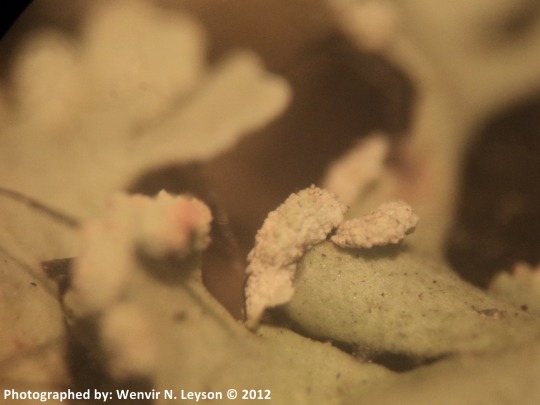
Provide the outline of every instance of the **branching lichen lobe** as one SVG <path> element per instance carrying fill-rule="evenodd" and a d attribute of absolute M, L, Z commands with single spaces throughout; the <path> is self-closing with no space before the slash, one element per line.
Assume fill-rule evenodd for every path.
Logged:
<path fill-rule="evenodd" d="M 415 229 L 419 219 L 408 204 L 402 201 L 391 201 L 381 205 L 370 214 L 357 218 L 345 221 L 340 225 L 335 234 L 331 239 L 334 243 L 341 247 L 368 248 L 390 244 L 397 244 L 408 234 L 412 233 Z"/>
<path fill-rule="evenodd" d="M 293 280 L 297 262 L 308 248 L 319 242 L 324 241 L 329 233 L 342 222 L 347 207 L 330 192 L 312 186 L 288 197 L 286 201 L 274 211 L 270 213 L 256 236 L 255 246 L 248 256 L 247 279 L 245 292 L 246 296 L 246 325 L 251 328 L 256 327 L 266 308 L 283 304 L 290 300 L 294 292 L 293 285 Z"/>

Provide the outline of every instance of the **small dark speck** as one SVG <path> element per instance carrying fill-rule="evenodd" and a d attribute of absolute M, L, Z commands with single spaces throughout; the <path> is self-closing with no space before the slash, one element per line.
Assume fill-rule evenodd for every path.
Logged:
<path fill-rule="evenodd" d="M 36 283 L 32 281 L 30 284 L 35 287 L 37 287 L 37 283 Z"/>
<path fill-rule="evenodd" d="M 432 280 L 433 285 L 434 284 L 437 284 L 437 280 Z"/>
<path fill-rule="evenodd" d="M 185 321 L 187 317 L 187 315 L 185 311 L 179 311 L 174 314 L 174 320 L 180 322 Z"/>
<path fill-rule="evenodd" d="M 528 311 L 528 306 L 524 304 L 522 305 L 520 306 L 522 307 L 520 307 L 522 311 Z"/>
<path fill-rule="evenodd" d="M 383 293 L 380 294 L 382 298 L 383 297 L 386 295 Z"/>
<path fill-rule="evenodd" d="M 341 373 L 337 373 L 336 375 L 336 379 L 340 379 L 341 375 Z"/>
<path fill-rule="evenodd" d="M 328 256 L 324 253 L 322 253 L 323 258 L 324 257 L 326 257 Z"/>

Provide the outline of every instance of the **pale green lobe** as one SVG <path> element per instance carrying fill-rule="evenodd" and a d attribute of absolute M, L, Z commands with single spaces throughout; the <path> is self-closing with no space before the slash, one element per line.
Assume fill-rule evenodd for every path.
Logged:
<path fill-rule="evenodd" d="M 394 247 L 348 250 L 338 248 L 330 243 L 322 243 L 307 253 L 299 264 L 294 285 L 296 294 L 284 308 L 288 316 L 310 336 L 353 344 L 369 350 L 404 354 L 423 357 L 435 357 L 451 353 L 495 350 L 529 341 L 540 335 L 540 324 L 537 318 L 466 283 L 444 265 L 418 256 L 404 248 Z"/>

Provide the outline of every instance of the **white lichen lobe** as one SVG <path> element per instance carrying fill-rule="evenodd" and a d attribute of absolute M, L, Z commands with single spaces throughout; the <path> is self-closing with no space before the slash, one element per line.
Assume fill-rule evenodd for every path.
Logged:
<path fill-rule="evenodd" d="M 382 204 L 370 214 L 357 218 L 345 221 L 340 225 L 335 234 L 330 240 L 341 247 L 368 248 L 375 246 L 399 243 L 406 235 L 412 233 L 415 229 L 419 219 L 408 204 L 402 201 L 393 201 Z"/>
<path fill-rule="evenodd" d="M 99 336 L 104 350 L 107 355 L 107 367 L 110 374 L 120 380 L 131 377 L 150 377 L 158 366 L 158 344 L 152 323 L 147 314 L 135 304 L 122 303 L 115 306 L 101 319 Z"/>
<path fill-rule="evenodd" d="M 325 177 L 322 182 L 324 188 L 334 193 L 343 201 L 348 204 L 352 204 L 363 193 L 384 173 L 384 169 L 385 161 L 390 149 L 390 140 L 388 136 L 382 133 L 377 132 L 359 141 L 346 153 L 340 158 L 331 164 Z"/>
<path fill-rule="evenodd" d="M 330 192 L 312 186 L 288 197 L 286 201 L 275 210 L 268 215 L 262 227 L 258 232 L 256 236 L 255 246 L 248 256 L 247 279 L 245 291 L 246 299 L 246 325 L 251 328 L 256 328 L 265 309 L 286 303 L 292 298 L 294 292 L 293 281 L 297 262 L 308 248 L 326 239 L 329 233 L 341 223 L 347 207 Z"/>
<path fill-rule="evenodd" d="M 143 196 L 132 196 L 130 201 L 132 212 L 132 217 L 138 219 L 132 223 L 138 246 L 144 250 L 146 254 L 156 257 L 171 255 L 182 258 L 195 251 L 201 251 L 207 248 L 210 242 L 210 230 L 212 218 L 211 212 L 207 205 L 198 199 L 188 196 L 173 196 L 162 190 L 154 199 Z"/>
<path fill-rule="evenodd" d="M 120 298 L 129 281 L 137 262 L 137 251 L 159 260 L 168 257 L 184 258 L 190 254 L 204 250 L 210 243 L 209 231 L 212 218 L 210 209 L 201 201 L 186 195 L 171 195 L 164 191 L 153 197 L 118 193 L 109 199 L 103 219 L 85 222 L 81 228 L 82 249 L 74 265 L 72 287 L 65 297 L 82 314 L 94 314 L 103 312 Z"/>

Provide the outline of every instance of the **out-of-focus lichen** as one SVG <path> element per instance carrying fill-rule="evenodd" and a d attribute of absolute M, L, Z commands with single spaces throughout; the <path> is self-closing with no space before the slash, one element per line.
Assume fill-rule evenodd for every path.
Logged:
<path fill-rule="evenodd" d="M 159 342 L 152 322 L 145 311 L 130 303 L 119 303 L 103 314 L 100 324 L 100 346 L 108 367 L 108 371 L 112 377 L 121 380 L 127 376 L 152 377 L 155 373 L 159 366 L 158 359 Z"/>
<path fill-rule="evenodd" d="M 209 209 L 199 200 L 188 197 L 174 197 L 163 191 L 153 199 L 138 195 L 130 196 L 118 194 L 107 203 L 107 215 L 104 220 L 89 221 L 81 228 L 81 239 L 82 249 L 75 263 L 72 279 L 72 289 L 68 297 L 74 301 L 73 305 L 83 314 L 99 313 L 121 299 L 131 276 L 132 268 L 136 266 L 137 254 L 153 258 L 166 258 L 170 256 L 179 259 L 184 259 L 194 251 L 204 250 L 210 241 L 208 236 L 212 217 Z"/>
<path fill-rule="evenodd" d="M 383 52 L 385 47 L 391 42 L 398 29 L 398 7 L 395 6 L 392 1 L 384 0 L 350 1 L 351 0 L 330 0 L 329 3 L 340 20 L 341 29 L 347 34 L 360 49 L 373 52 Z"/>
<path fill-rule="evenodd" d="M 50 282 L 35 277 L 34 268 L 28 269 L 26 263 L 22 263 L 0 248 L 0 276 L 2 283 L 0 294 L 0 323 L 2 330 L 0 337 L 0 389 L 20 388 L 25 389 L 43 387 L 59 388 L 70 382 L 70 378 L 64 356 L 66 338 L 63 313 Z"/>
<path fill-rule="evenodd" d="M 361 198 L 351 205 L 350 215 L 354 216 L 390 199 L 403 199 L 412 205 L 422 220 L 423 225 L 415 235 L 414 243 L 417 248 L 432 255 L 442 255 L 445 238 L 453 218 L 464 156 L 484 120 L 509 105 L 526 99 L 540 89 L 539 61 L 536 50 L 540 44 L 540 29 L 537 6 L 531 0 L 518 3 L 504 0 L 487 5 L 483 2 L 449 1 L 433 3 L 420 0 L 393 1 L 389 0 L 327 0 L 326 3 L 334 13 L 339 29 L 363 52 L 376 52 L 403 70 L 414 83 L 417 97 L 411 127 L 405 142 L 399 145 L 398 159 L 379 181 L 378 187 L 373 189 L 368 198 Z"/>
<path fill-rule="evenodd" d="M 140 277 L 136 271 L 140 262 L 145 260 L 166 267 L 166 263 L 172 260 L 178 264 L 205 249 L 208 245 L 211 216 L 210 210 L 200 200 L 184 196 L 172 196 L 163 191 L 153 198 L 139 195 L 130 196 L 119 194 L 111 199 L 104 217 L 84 224 L 81 228 L 83 249 L 74 264 L 72 286 L 64 298 L 71 319 L 80 319 L 91 316 L 96 317 L 109 372 L 117 378 L 125 378 L 131 375 L 144 377 L 151 374 L 158 359 L 152 353 L 156 352 L 159 342 L 153 338 L 155 326 L 145 310 L 130 302 L 130 288 Z M 164 270 L 164 275 L 156 271 L 155 277 L 173 278 L 190 278 L 190 274 L 183 274 L 181 266 Z"/>
<path fill-rule="evenodd" d="M 294 283 L 295 295 L 285 307 L 287 315 L 311 336 L 353 344 L 377 352 L 399 353 L 419 357 L 435 357 L 454 353 L 469 352 L 494 351 L 530 342 L 540 337 L 540 320 L 516 307 L 466 283 L 443 264 L 398 247 L 386 247 L 369 250 L 345 250 L 337 248 L 328 242 L 312 248 L 300 262 Z"/>
<path fill-rule="evenodd" d="M 199 161 L 215 156 L 231 146 L 243 135 L 264 125 L 280 113 L 288 102 L 290 91 L 284 80 L 265 71 L 259 58 L 251 52 L 239 51 L 226 56 L 222 62 L 206 68 L 206 49 L 204 31 L 193 18 L 179 12 L 167 13 L 149 2 L 137 1 L 97 2 L 77 41 L 56 32 L 42 32 L 27 41 L 16 57 L 13 72 L 13 90 L 0 139 L 0 183 L 5 187 L 16 190 L 71 214 L 86 217 L 100 211 L 108 195 L 126 187 L 144 171 L 169 164 Z"/>
<path fill-rule="evenodd" d="M 65 358 L 66 335 L 63 312 L 57 298 L 57 286 L 42 273 L 41 262 L 57 258 L 69 257 L 76 253 L 76 235 L 74 229 L 34 208 L 2 196 L 0 200 L 0 300 L 0 383 L 1 389 L 18 388 L 25 389 L 41 387 L 59 388 L 69 383 L 70 378 Z"/>
<path fill-rule="evenodd" d="M 330 165 L 321 183 L 324 188 L 334 193 L 346 204 L 351 204 L 364 194 L 367 190 L 382 174 L 384 170 L 384 164 L 389 150 L 390 144 L 388 137 L 380 133 L 375 133 L 360 141 L 349 150 L 346 154 Z"/>

